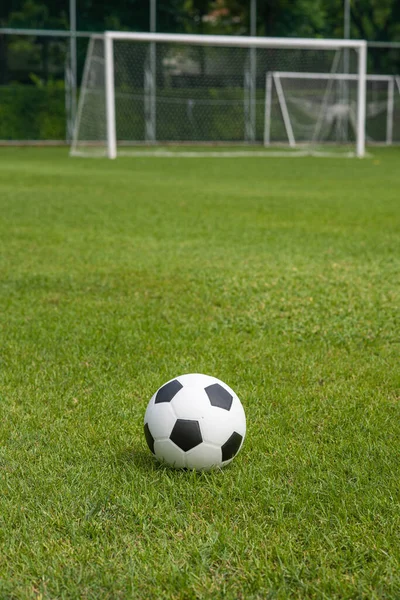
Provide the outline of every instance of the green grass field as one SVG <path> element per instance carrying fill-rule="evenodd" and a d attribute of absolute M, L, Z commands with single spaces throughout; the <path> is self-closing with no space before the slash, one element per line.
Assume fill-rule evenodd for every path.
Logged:
<path fill-rule="evenodd" d="M 261 158 L 212 159 L 122 158 L 115 161 L 70 159 L 63 149 L 4 149 L 0 149 L 0 599 L 228 599 L 391 599 L 400 598 L 400 318 L 400 149 L 375 149 L 371 159 Z M 155 463 L 143 437 L 143 415 L 150 397 L 166 380 L 186 372 L 205 372 L 225 381 L 236 390 L 246 410 L 248 433 L 241 453 L 225 471 L 206 473 L 172 471 Z"/>

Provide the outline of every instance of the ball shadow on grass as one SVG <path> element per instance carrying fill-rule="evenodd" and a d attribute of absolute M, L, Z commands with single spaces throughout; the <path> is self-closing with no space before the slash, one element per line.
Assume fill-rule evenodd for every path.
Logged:
<path fill-rule="evenodd" d="M 197 471 L 193 469 L 183 468 L 176 469 L 165 463 L 159 461 L 147 450 L 141 447 L 133 447 L 131 446 L 120 451 L 117 455 L 116 460 L 118 465 L 124 468 L 134 468 L 147 473 L 156 472 L 165 474 L 167 476 L 176 478 L 183 477 L 186 479 L 190 476 L 200 480 L 206 480 L 213 479 L 231 471 L 231 466 L 230 464 L 222 468 L 217 468 L 209 470 Z"/>
<path fill-rule="evenodd" d="M 146 472 L 158 470 L 157 469 L 160 465 L 150 453 L 149 451 L 139 447 L 134 447 L 130 446 L 122 450 L 117 454 L 116 461 L 119 466 L 132 468 L 133 467 Z"/>

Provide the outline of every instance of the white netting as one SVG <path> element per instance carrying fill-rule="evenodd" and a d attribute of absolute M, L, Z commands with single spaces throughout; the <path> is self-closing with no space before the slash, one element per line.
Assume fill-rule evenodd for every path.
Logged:
<path fill-rule="evenodd" d="M 266 75 L 277 71 L 331 73 L 338 61 L 338 49 L 330 49 L 228 47 L 187 43 L 121 40 L 116 38 L 113 42 L 114 97 L 116 140 L 118 153 L 127 153 L 132 146 L 140 144 L 205 144 L 245 145 L 264 144 L 266 123 Z M 107 154 L 107 114 L 106 109 L 104 39 L 100 37 L 91 40 L 82 85 L 72 153 L 86 155 Z M 317 115 L 312 107 L 308 108 L 309 97 L 306 89 L 291 103 L 302 102 L 304 107 L 296 112 L 310 113 L 307 120 L 314 120 L 312 126 L 307 121 L 304 126 L 315 129 Z M 281 117 L 272 116 L 277 99 L 272 98 L 270 119 L 271 141 L 277 130 L 282 142 L 288 138 L 279 134 Z M 348 49 L 348 72 L 356 75 L 358 66 L 356 49 Z M 357 94 L 350 93 L 347 100 L 347 109 L 352 115 L 357 106 Z M 299 136 L 299 141 L 307 141 L 313 145 L 323 140 L 323 136 L 313 137 Z"/>
<path fill-rule="evenodd" d="M 89 42 L 82 82 L 79 101 L 77 117 L 75 125 L 72 146 L 72 152 L 77 155 L 97 155 L 101 156 L 106 154 L 107 140 L 106 111 L 105 76 L 104 41 L 102 37 L 92 37 Z"/>
<path fill-rule="evenodd" d="M 367 76 L 367 83 L 366 120 L 366 140 L 371 143 L 400 144 L 400 76 Z"/>

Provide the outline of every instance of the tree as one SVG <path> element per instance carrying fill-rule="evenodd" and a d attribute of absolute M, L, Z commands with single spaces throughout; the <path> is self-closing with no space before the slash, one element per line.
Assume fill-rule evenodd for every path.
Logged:
<path fill-rule="evenodd" d="M 369 41 L 393 41 L 400 40 L 400 4 L 398 0 L 351 0 L 350 6 L 351 22 L 350 37 L 356 39 L 365 39 Z M 386 51 L 370 48 L 368 52 L 369 72 L 382 73 L 393 73 L 398 74 L 400 70 L 400 51 Z M 326 0 L 327 29 L 332 37 L 343 37 L 343 0 Z"/>
<path fill-rule="evenodd" d="M 9 37 L 3 36 L 0 44 L 1 82 L 6 83 L 9 78 L 9 64 L 11 59 L 18 65 L 25 61 L 28 67 L 35 62 L 40 66 L 41 76 L 47 81 L 49 74 L 49 66 L 51 59 L 51 54 L 55 53 L 55 60 L 60 61 L 60 53 L 56 42 L 47 37 Z M 1 22 L 11 28 L 65 29 L 67 25 L 66 15 L 60 9 L 55 1 L 24 0 L 23 2 L 8 2 L 9 13 L 5 14 L 3 4 L 0 15 Z M 27 77 L 29 73 L 24 73 L 23 78 Z"/>
<path fill-rule="evenodd" d="M 388 41 L 396 39 L 400 39 L 400 3 L 396 0 L 350 0 L 351 26 L 350 37 L 358 39 L 365 39 L 369 41 Z M 331 32 L 332 37 L 343 37 L 344 31 L 344 11 L 343 0 L 325 0 L 326 17 L 327 25 Z"/>
<path fill-rule="evenodd" d="M 308 37 L 343 37 L 343 0 L 257 0 L 257 34 L 269 36 Z M 250 10 L 251 0 L 157 0 L 157 31 L 168 32 L 217 33 L 244 35 L 250 32 Z M 100 32 L 109 29 L 116 30 L 149 31 L 150 0 L 104 0 L 100 3 L 93 0 L 77 0 L 77 26 L 79 30 Z M 400 39 L 400 0 L 351 0 L 351 37 L 372 40 L 387 41 Z M 65 29 L 69 28 L 68 0 L 0 0 L 0 26 L 28 28 Z M 32 38 L 17 42 L 25 48 L 30 43 L 35 51 L 40 47 L 44 71 L 48 70 L 49 56 L 51 45 L 48 38 Z M 0 82 L 6 82 L 10 38 L 0 35 Z M 369 51 L 370 61 L 375 71 L 399 71 L 398 52 L 389 64 L 382 61 L 375 52 Z M 84 47 L 79 43 L 78 50 L 79 63 L 83 63 Z"/>
<path fill-rule="evenodd" d="M 257 34 L 268 36 L 310 37 L 322 34 L 325 21 L 325 9 L 323 0 L 257 0 Z M 250 0 L 220 0 L 212 4 L 226 7 L 231 15 L 232 22 L 236 24 L 236 29 L 240 29 L 240 33 L 250 34 Z"/>

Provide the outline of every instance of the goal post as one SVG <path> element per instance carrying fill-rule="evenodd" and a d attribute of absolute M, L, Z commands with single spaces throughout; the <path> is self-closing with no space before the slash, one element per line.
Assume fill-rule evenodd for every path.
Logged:
<path fill-rule="evenodd" d="M 129 152 L 135 144 L 217 144 L 234 145 L 263 144 L 265 123 L 265 76 L 272 71 L 293 71 L 297 69 L 308 71 L 315 65 L 320 72 L 330 71 L 337 52 L 347 49 L 352 55 L 352 74 L 357 82 L 355 154 L 363 157 L 365 150 L 366 42 L 357 40 L 333 40 L 298 38 L 278 38 L 212 35 L 106 32 L 91 39 L 86 60 L 71 151 L 72 155 L 115 157 Z M 288 125 L 291 117 L 286 114 L 286 121 Z M 291 146 L 295 146 L 294 135 Z"/>
<path fill-rule="evenodd" d="M 113 41 L 112 37 L 105 35 L 104 41 L 105 57 L 104 65 L 105 69 L 105 85 L 106 107 L 107 139 L 107 152 L 108 158 L 112 159 L 116 158 L 117 154 L 116 121 L 115 123 L 115 101 L 114 78 L 114 64 Z"/>
<path fill-rule="evenodd" d="M 272 143 L 282 141 L 282 133 L 290 147 L 295 147 L 298 143 L 313 142 L 327 142 L 327 127 L 323 127 L 323 122 L 331 124 L 336 116 L 338 126 L 341 118 L 345 123 L 341 133 L 344 142 L 348 142 L 350 138 L 348 124 L 355 133 L 358 127 L 353 107 L 357 91 L 358 75 L 338 72 L 326 73 L 276 71 L 266 73 L 265 91 L 264 146 L 268 146 Z M 399 121 L 398 116 L 400 112 L 400 88 L 397 75 L 366 75 L 366 100 L 365 137 L 367 142 L 391 145 L 394 140 L 394 132 Z M 343 84 L 345 84 L 345 98 L 347 102 L 343 105 Z M 275 137 L 271 132 L 275 128 Z M 309 118 L 311 112 L 313 118 Z"/>

